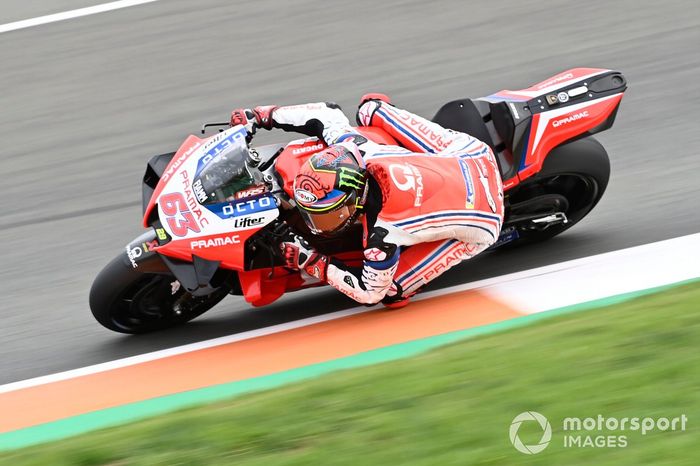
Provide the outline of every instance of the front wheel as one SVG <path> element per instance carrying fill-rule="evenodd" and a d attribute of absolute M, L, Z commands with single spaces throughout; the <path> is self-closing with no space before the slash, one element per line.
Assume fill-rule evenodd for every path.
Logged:
<path fill-rule="evenodd" d="M 105 327 L 116 332 L 132 334 L 146 333 L 169 328 L 183 324 L 206 312 L 223 299 L 229 293 L 229 288 L 223 285 L 207 296 L 195 297 L 182 288 L 173 275 L 142 272 L 132 266 L 120 255 L 114 259 L 98 274 L 91 288 L 89 300 L 92 313 L 96 320 Z"/>

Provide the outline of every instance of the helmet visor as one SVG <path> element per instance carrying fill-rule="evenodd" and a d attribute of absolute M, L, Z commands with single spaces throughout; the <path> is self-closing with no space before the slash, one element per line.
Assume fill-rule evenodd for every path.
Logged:
<path fill-rule="evenodd" d="M 320 213 L 312 213 L 300 208 L 300 211 L 307 225 L 314 234 L 325 235 L 336 233 L 342 230 L 347 226 L 354 221 L 358 210 L 353 199 L 341 207 L 330 212 Z"/>

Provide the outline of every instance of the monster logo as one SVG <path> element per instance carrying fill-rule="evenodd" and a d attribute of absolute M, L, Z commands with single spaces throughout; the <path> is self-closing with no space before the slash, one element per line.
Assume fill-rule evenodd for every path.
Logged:
<path fill-rule="evenodd" d="M 361 173 L 353 169 L 346 167 L 340 167 L 338 178 L 339 181 L 338 188 L 347 187 L 358 190 L 364 187 L 365 182 Z"/>

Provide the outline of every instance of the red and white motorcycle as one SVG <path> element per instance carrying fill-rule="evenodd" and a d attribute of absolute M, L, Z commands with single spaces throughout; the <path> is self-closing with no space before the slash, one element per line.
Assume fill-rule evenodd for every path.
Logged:
<path fill-rule="evenodd" d="M 143 333 L 183 324 L 207 311 L 229 294 L 241 295 L 255 307 L 269 304 L 287 292 L 323 285 L 284 267 L 278 249 L 281 231 L 289 226 L 301 233 L 317 250 L 352 264 L 362 262 L 360 224 L 334 239 L 311 235 L 293 204 L 292 181 L 302 162 L 326 145 L 315 137 L 247 150 L 245 130 L 241 126 L 230 128 L 204 139 L 189 135 L 176 152 L 153 157 L 148 163 L 143 180 L 143 224 L 148 230 L 132 242 L 97 275 L 90 293 L 90 307 L 96 319 L 106 328 L 123 333 Z M 590 135 L 611 128 L 627 84 L 622 73 L 603 69 L 579 68 L 565 71 L 524 90 L 499 92 L 483 98 L 454 100 L 442 106 L 432 120 L 445 127 L 469 133 L 490 145 L 496 154 L 505 192 L 505 220 L 500 238 L 494 247 L 523 244 L 548 239 L 578 223 L 600 201 L 608 182 L 610 167 L 607 151 Z M 358 132 L 378 143 L 398 144 L 391 136 L 379 128 L 357 127 Z"/>

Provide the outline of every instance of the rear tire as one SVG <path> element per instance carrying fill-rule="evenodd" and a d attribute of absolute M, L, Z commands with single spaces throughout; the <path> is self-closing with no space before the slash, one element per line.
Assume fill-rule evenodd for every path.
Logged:
<path fill-rule="evenodd" d="M 183 289 L 172 275 L 140 272 L 138 268 L 133 268 L 124 254 L 113 259 L 98 275 L 92 285 L 89 298 L 90 306 L 93 315 L 100 324 L 109 329 L 120 333 L 137 334 L 152 332 L 182 325 L 209 310 L 228 294 L 229 288 L 225 286 L 218 288 L 211 294 L 201 297 L 194 297 Z"/>
<path fill-rule="evenodd" d="M 533 223 L 531 227 L 526 224 L 516 226 L 520 238 L 506 245 L 517 246 L 547 240 L 567 230 L 583 219 L 596 205 L 602 197 L 608 184 L 610 173 L 610 163 L 607 153 L 601 144 L 593 137 L 587 137 L 559 146 L 551 151 L 545 160 L 541 172 L 525 182 L 509 195 L 509 205 L 513 206 L 519 203 L 523 206 L 519 212 L 509 211 L 509 219 L 517 215 L 540 214 L 544 216 L 561 210 L 566 214 L 568 222 L 549 226 L 545 229 L 537 229 Z M 536 198 L 543 199 L 542 205 L 527 205 L 526 201 Z M 509 222 L 506 218 L 506 229 Z"/>

